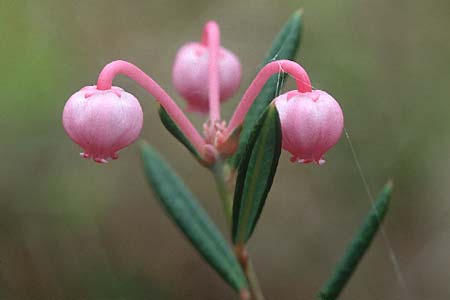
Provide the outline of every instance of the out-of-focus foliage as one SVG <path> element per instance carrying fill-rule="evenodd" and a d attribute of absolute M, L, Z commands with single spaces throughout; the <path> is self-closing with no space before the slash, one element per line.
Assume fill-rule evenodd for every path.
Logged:
<path fill-rule="evenodd" d="M 77 157 L 80 149 L 67 138 L 60 123 L 62 108 L 66 99 L 76 90 L 94 82 L 102 66 L 115 58 L 125 59 L 137 64 L 154 77 L 172 95 L 176 95 L 171 86 L 172 61 L 178 48 L 185 42 L 200 38 L 202 24 L 207 20 L 216 19 L 221 26 L 224 45 L 239 55 L 245 71 L 240 95 L 252 79 L 274 36 L 292 12 L 303 6 L 305 29 L 298 60 L 308 71 L 315 87 L 331 92 L 343 107 L 348 131 L 371 189 L 375 190 L 391 176 L 397 183 L 385 228 L 399 261 L 410 294 L 416 299 L 448 299 L 450 270 L 448 257 L 450 226 L 450 123 L 448 103 L 450 94 L 450 40 L 448 36 L 450 2 L 446 0 L 374 1 L 349 0 L 299 1 L 254 0 L 246 1 L 142 1 L 50 1 L 0 0 L 0 280 L 1 299 L 212 299 L 231 299 L 234 295 L 202 260 L 165 217 L 145 182 L 136 145 L 123 152 L 120 159 L 103 167 Z M 294 165 L 288 162 L 288 155 L 282 154 L 276 177 L 249 248 L 267 299 L 312 299 L 332 269 L 370 205 L 347 140 L 344 136 L 328 156 L 324 167 Z M 163 153 L 215 218 L 225 224 L 212 178 L 164 128 L 158 117 L 158 107 L 146 93 L 130 80 L 119 77 L 116 83 L 136 95 L 142 102 L 145 114 L 144 137 Z M 377 239 L 341 299 L 407 299 L 396 278 L 388 253 L 381 239 Z M 225 104 L 224 116 L 230 116 L 237 100 Z M 203 121 L 199 116 L 192 116 L 198 126 Z M 293 80 L 288 80 L 285 88 L 293 88 Z"/>

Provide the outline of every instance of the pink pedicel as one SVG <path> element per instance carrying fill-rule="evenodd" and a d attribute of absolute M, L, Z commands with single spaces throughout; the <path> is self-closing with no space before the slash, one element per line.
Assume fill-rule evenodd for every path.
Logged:
<path fill-rule="evenodd" d="M 240 62 L 236 55 L 224 48 L 220 47 L 220 39 L 217 25 L 213 22 L 209 22 L 205 25 L 202 43 L 192 42 L 185 45 L 179 50 L 176 56 L 173 68 L 173 83 L 176 90 L 188 103 L 187 110 L 203 113 L 210 111 L 210 119 L 214 121 L 220 120 L 220 114 L 219 101 L 224 102 L 236 92 L 241 82 L 242 70 Z"/>
<path fill-rule="evenodd" d="M 101 163 L 105 163 L 110 159 L 114 159 L 118 158 L 117 152 L 134 142 L 138 137 L 141 131 L 143 123 L 143 114 L 142 109 L 138 101 L 132 94 L 128 93 L 117 87 L 112 87 L 106 90 L 99 90 L 94 86 L 86 86 L 71 96 L 65 105 L 63 113 L 63 125 L 70 138 L 84 149 L 84 152 L 80 154 L 85 158 L 91 158 L 95 161 Z"/>
<path fill-rule="evenodd" d="M 295 162 L 304 163 L 315 162 L 320 165 L 324 163 L 323 155 L 338 142 L 343 130 L 344 120 L 342 111 L 336 100 L 324 91 L 316 90 L 310 92 L 302 93 L 294 90 L 278 96 L 274 101 L 279 114 L 282 130 L 282 148 L 292 154 L 291 161 Z"/>
<path fill-rule="evenodd" d="M 235 110 L 224 133 L 226 138 L 230 137 L 237 128 L 243 124 L 245 117 L 256 98 L 268 80 L 273 75 L 283 73 L 288 73 L 295 79 L 298 91 L 301 92 L 311 92 L 311 83 L 308 75 L 301 65 L 293 61 L 285 60 L 277 60 L 279 61 L 274 61 L 267 64 L 261 69 L 245 92 L 241 100 Z"/>
<path fill-rule="evenodd" d="M 100 90 L 106 90 L 111 88 L 114 78 L 120 74 L 127 76 L 144 88 L 149 94 L 153 96 L 158 103 L 162 106 L 199 154 L 202 155 L 205 145 L 205 141 L 181 109 L 164 89 L 148 75 L 135 65 L 122 60 L 116 60 L 106 65 L 100 73 L 97 82 L 97 88 Z"/>

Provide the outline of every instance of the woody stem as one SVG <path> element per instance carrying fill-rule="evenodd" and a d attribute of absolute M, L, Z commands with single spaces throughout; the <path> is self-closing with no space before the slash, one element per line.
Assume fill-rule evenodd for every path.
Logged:
<path fill-rule="evenodd" d="M 235 250 L 235 254 L 243 269 L 248 281 L 249 282 L 252 296 L 252 299 L 257 300 L 265 300 L 263 293 L 252 262 L 248 254 L 247 248 L 243 245 L 236 245 Z"/>

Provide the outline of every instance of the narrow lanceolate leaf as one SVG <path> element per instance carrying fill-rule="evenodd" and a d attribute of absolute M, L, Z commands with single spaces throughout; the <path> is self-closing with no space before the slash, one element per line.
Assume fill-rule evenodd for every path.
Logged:
<path fill-rule="evenodd" d="M 187 138 L 182 132 L 176 124 L 171 118 L 166 111 L 161 105 L 158 111 L 160 118 L 163 124 L 168 131 L 180 142 L 194 155 L 194 157 L 201 161 L 201 158 L 199 154 L 194 147 Z"/>
<path fill-rule="evenodd" d="M 375 201 L 368 215 L 357 233 L 352 240 L 343 256 L 336 266 L 334 271 L 329 279 L 320 291 L 319 296 L 321 300 L 336 300 L 355 270 L 358 264 L 368 249 L 388 209 L 392 190 L 392 183 L 389 182 L 384 188 Z"/>
<path fill-rule="evenodd" d="M 231 160 L 232 164 L 237 167 L 242 156 L 242 153 L 245 149 L 245 145 L 251 133 L 253 127 L 264 110 L 280 92 L 282 88 L 286 74 L 281 74 L 277 75 L 273 75 L 267 82 L 255 100 L 246 116 L 242 132 L 241 131 L 240 144 L 237 153 Z M 302 17 L 300 9 L 292 15 L 286 23 L 273 42 L 271 47 L 262 63 L 260 67 L 261 68 L 271 61 L 285 59 L 294 60 L 296 54 L 300 44 L 302 29 Z"/>
<path fill-rule="evenodd" d="M 278 113 L 274 105 L 268 107 L 254 127 L 239 165 L 233 204 L 232 234 L 234 244 L 244 244 L 250 237 L 254 229 L 262 211 L 265 201 L 270 190 L 276 171 L 281 151 L 281 131 Z"/>
<path fill-rule="evenodd" d="M 181 180 L 159 154 L 150 145 L 146 144 L 142 146 L 142 156 L 144 167 L 148 180 L 156 195 L 166 212 L 205 260 L 221 275 L 223 279 L 237 291 L 243 291 L 247 289 L 247 282 L 244 274 L 231 248 L 223 236 L 211 220 L 206 212 Z"/>

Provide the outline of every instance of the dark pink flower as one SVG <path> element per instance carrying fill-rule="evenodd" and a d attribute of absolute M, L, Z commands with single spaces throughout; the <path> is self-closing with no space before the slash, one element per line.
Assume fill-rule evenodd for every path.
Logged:
<path fill-rule="evenodd" d="M 82 156 L 85 158 L 93 158 L 96 162 L 105 163 L 109 158 L 117 159 L 117 152 L 134 142 L 138 137 L 141 131 L 143 123 L 143 113 L 140 105 L 137 99 L 132 95 L 117 87 L 112 87 L 106 90 L 99 90 L 94 86 L 86 86 L 71 96 L 65 105 L 63 113 L 63 125 L 70 138 L 84 149 Z"/>
<path fill-rule="evenodd" d="M 209 79 L 208 68 L 208 61 L 209 53 L 208 46 L 198 43 L 193 42 L 185 45 L 178 51 L 173 68 L 173 84 L 178 93 L 187 101 L 188 105 L 187 109 L 195 112 L 207 113 L 209 109 L 209 88 L 208 83 Z M 223 102 L 234 94 L 239 87 L 241 80 L 241 65 L 238 57 L 228 50 L 220 47 L 217 64 L 219 76 L 219 89 L 220 101 Z"/>
<path fill-rule="evenodd" d="M 291 91 L 281 95 L 274 100 L 279 114 L 282 130 L 282 147 L 293 155 L 290 161 L 304 163 L 315 162 L 322 165 L 325 161 L 323 158 L 324 153 L 337 143 L 343 131 L 344 120 L 342 111 L 336 100 L 324 91 L 316 90 L 312 90 L 314 91 L 303 93 L 296 91 Z"/>

